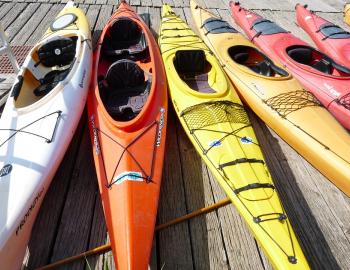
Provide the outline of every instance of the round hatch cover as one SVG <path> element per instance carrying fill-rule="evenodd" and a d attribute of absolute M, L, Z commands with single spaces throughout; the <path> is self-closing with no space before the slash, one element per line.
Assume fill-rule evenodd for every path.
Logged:
<path fill-rule="evenodd" d="M 64 28 L 75 22 L 77 20 L 77 16 L 75 14 L 69 13 L 64 15 L 58 18 L 52 23 L 50 27 L 52 31 L 56 31 Z"/>

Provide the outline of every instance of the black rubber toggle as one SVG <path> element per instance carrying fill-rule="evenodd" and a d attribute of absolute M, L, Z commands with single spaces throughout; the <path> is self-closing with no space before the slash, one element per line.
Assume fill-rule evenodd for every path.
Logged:
<path fill-rule="evenodd" d="M 281 214 L 278 218 L 279 221 L 283 221 L 287 219 L 287 216 L 285 214 Z"/>
<path fill-rule="evenodd" d="M 254 184 L 249 184 L 240 188 L 234 190 L 234 192 L 236 195 L 240 193 L 241 192 L 246 191 L 251 189 L 264 188 L 268 188 L 275 189 L 274 185 L 273 185 L 269 183 L 252 183 Z"/>
<path fill-rule="evenodd" d="M 246 158 L 239 158 L 241 159 L 237 159 L 233 161 L 222 164 L 219 165 L 219 169 L 222 170 L 224 167 L 231 166 L 243 163 L 259 163 L 264 164 L 266 163 L 262 160 L 257 159 L 253 158 L 250 159 Z"/>
<path fill-rule="evenodd" d="M 288 261 L 293 264 L 296 264 L 297 262 L 297 260 L 295 256 L 288 256 Z"/>
<path fill-rule="evenodd" d="M 287 219 L 287 216 L 283 213 L 266 213 L 268 214 L 264 214 L 254 217 L 253 216 L 253 221 L 258 224 L 259 223 L 268 221 L 277 220 L 281 222 Z M 274 216 L 278 216 L 279 217 L 274 217 Z"/>

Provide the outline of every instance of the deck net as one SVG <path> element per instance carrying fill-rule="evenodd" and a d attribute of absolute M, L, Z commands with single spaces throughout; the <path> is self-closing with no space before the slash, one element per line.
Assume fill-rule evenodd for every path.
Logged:
<path fill-rule="evenodd" d="M 350 110 L 350 93 L 337 100 L 339 101 L 337 102 L 346 108 L 346 109 Z"/>
<path fill-rule="evenodd" d="M 247 125 L 251 124 L 250 123 L 248 117 L 242 105 L 228 101 L 215 101 L 203 103 L 189 107 L 182 112 L 181 115 L 184 119 L 190 130 L 196 130 L 213 125 L 226 122 L 233 123 L 239 123 Z"/>
<path fill-rule="evenodd" d="M 321 106 L 320 102 L 317 99 L 312 93 L 304 90 L 292 91 L 294 92 L 283 93 L 273 97 L 265 100 L 266 104 L 278 112 L 282 117 L 286 117 L 288 114 L 306 107 L 315 106 Z"/>

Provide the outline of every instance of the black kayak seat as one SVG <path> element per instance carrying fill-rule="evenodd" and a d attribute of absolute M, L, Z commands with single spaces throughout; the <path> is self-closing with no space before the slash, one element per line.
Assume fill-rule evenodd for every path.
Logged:
<path fill-rule="evenodd" d="M 143 31 L 139 27 L 136 22 L 126 17 L 122 17 L 115 20 L 109 30 L 109 33 L 107 33 L 102 45 L 102 51 L 105 56 L 116 57 L 126 54 L 133 56 L 143 53 L 147 48 L 147 43 L 145 35 Z"/>
<path fill-rule="evenodd" d="M 299 45 L 295 45 L 297 46 L 292 46 L 286 49 L 287 54 L 294 60 L 302 64 L 308 65 L 324 73 L 328 74 L 332 74 L 333 68 L 337 70 L 346 76 L 350 76 L 350 69 L 346 67 L 339 64 L 332 59 L 326 55 L 314 49 L 315 48 Z M 319 55 L 319 61 L 313 61 L 313 53 Z"/>
<path fill-rule="evenodd" d="M 105 79 L 99 83 L 102 99 L 109 114 L 114 118 L 123 121 L 132 120 L 142 109 L 147 100 L 151 85 L 151 77 L 145 82 L 145 74 L 141 67 L 138 66 L 138 64 L 131 60 L 123 59 L 113 63 L 108 70 Z"/>
<path fill-rule="evenodd" d="M 326 60 L 326 59 L 322 59 L 318 61 L 312 65 L 312 67 L 319 71 L 320 71 L 326 74 L 331 74 L 332 70 L 332 63 Z"/>
<path fill-rule="evenodd" d="M 244 65 L 249 68 L 256 73 L 265 76 L 270 77 L 275 75 L 273 74 L 277 74 L 281 76 L 288 76 L 288 72 L 280 68 L 273 63 L 270 59 L 254 48 L 247 46 L 238 45 L 238 46 L 231 47 L 229 50 L 229 54 L 234 61 L 239 64 Z M 248 64 L 247 61 L 248 61 L 250 57 L 250 53 L 259 54 L 263 60 L 257 63 L 253 64 Z"/>
<path fill-rule="evenodd" d="M 202 29 L 203 27 L 206 31 L 205 35 L 206 34 L 210 34 L 229 33 L 237 33 L 239 32 L 228 23 L 218 18 L 217 18 L 212 17 L 207 19 L 203 22 Z"/>
<path fill-rule="evenodd" d="M 74 62 L 76 50 L 76 45 L 77 37 L 59 37 L 42 45 L 37 51 L 39 62 L 34 65 L 36 66 L 41 64 L 47 67 L 52 68 L 56 68 L 44 75 L 44 77 L 39 79 L 40 84 L 33 92 L 35 96 L 41 97 L 49 93 L 57 84 L 65 79 L 68 75 Z"/>
<path fill-rule="evenodd" d="M 75 40 L 71 38 L 67 37 L 60 37 L 60 38 L 50 41 L 39 48 L 37 52 L 39 59 L 39 63 L 47 67 L 52 67 L 57 66 L 62 67 L 71 64 L 75 57 L 76 47 L 76 38 Z"/>
<path fill-rule="evenodd" d="M 215 93 L 216 91 L 209 85 L 208 80 L 208 75 L 206 70 L 207 64 L 205 53 L 203 50 L 180 50 L 175 53 L 175 58 L 174 63 L 176 70 L 180 76 L 186 83 L 190 88 L 199 92 L 206 93 Z"/>
<path fill-rule="evenodd" d="M 57 84 L 65 79 L 68 75 L 70 71 L 70 68 L 67 69 L 63 70 L 55 70 L 51 71 L 44 76 L 45 77 L 40 80 L 40 86 L 39 86 L 33 91 L 35 96 L 41 97 L 49 93 Z"/>
<path fill-rule="evenodd" d="M 202 50 L 180 50 L 175 53 L 175 60 L 174 62 L 177 72 L 184 75 L 188 75 L 192 74 L 194 75 L 197 73 L 203 73 L 205 72 L 206 62 L 205 52 Z"/>
<path fill-rule="evenodd" d="M 306 47 L 298 47 L 287 50 L 288 55 L 294 60 L 299 63 L 307 65 L 310 65 L 310 63 L 312 59 L 312 51 L 310 48 Z"/>
<path fill-rule="evenodd" d="M 249 58 L 249 54 L 246 52 L 238 52 L 233 55 L 233 60 L 238 63 L 240 64 L 244 64 Z"/>
<path fill-rule="evenodd" d="M 350 33 L 346 31 L 342 28 L 334 24 L 330 23 L 326 23 L 322 25 L 321 25 L 318 31 L 322 33 L 325 37 L 325 38 L 334 39 L 346 39 L 350 38 Z"/>
<path fill-rule="evenodd" d="M 269 35 L 281 33 L 288 33 L 288 31 L 284 29 L 275 23 L 269 20 L 262 18 L 255 20 L 251 28 L 252 29 L 253 29 L 258 33 L 259 33 L 262 35 Z"/>

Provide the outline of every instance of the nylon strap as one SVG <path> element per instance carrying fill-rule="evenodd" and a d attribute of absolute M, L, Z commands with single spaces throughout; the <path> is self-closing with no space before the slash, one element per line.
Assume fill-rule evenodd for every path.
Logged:
<path fill-rule="evenodd" d="M 219 165 L 219 169 L 221 169 L 221 171 L 224 167 L 231 166 L 243 163 L 259 163 L 264 164 L 266 163 L 262 160 L 257 159 L 253 158 L 250 159 L 246 158 L 239 158 L 241 159 L 237 159 L 233 161 L 232 161 L 222 164 Z"/>
<path fill-rule="evenodd" d="M 240 192 L 245 191 L 252 189 L 263 188 L 268 188 L 275 189 L 274 185 L 273 185 L 269 183 L 252 183 L 254 184 L 249 184 L 240 188 L 234 190 L 234 192 L 237 196 Z"/>

